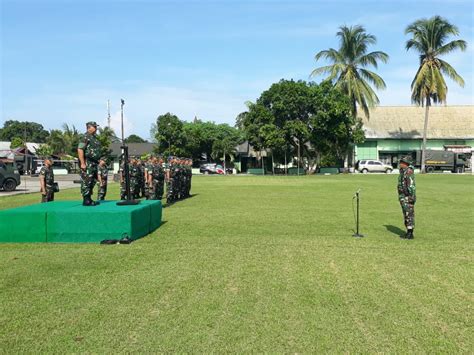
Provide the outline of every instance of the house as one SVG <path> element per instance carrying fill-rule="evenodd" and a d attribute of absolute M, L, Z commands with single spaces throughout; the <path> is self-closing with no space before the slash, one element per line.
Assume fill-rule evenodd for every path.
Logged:
<path fill-rule="evenodd" d="M 412 106 L 399 106 L 387 107 L 381 106 L 371 110 L 369 119 L 360 115 L 363 121 L 366 138 L 364 143 L 356 145 L 354 151 L 354 161 L 365 159 L 376 159 L 396 167 L 401 156 L 409 155 L 414 156 L 417 150 L 421 150 L 424 124 L 425 108 Z M 466 153 L 472 157 L 474 145 L 474 106 L 432 106 L 429 110 L 429 117 L 427 135 L 427 149 L 442 150 L 448 150 Z"/>

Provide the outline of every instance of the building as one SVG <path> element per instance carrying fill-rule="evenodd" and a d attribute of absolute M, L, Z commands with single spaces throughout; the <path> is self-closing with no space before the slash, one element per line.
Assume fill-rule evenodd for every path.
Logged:
<path fill-rule="evenodd" d="M 412 106 L 404 106 L 402 107 L 378 107 L 372 110 L 369 119 L 362 117 L 366 138 L 364 143 L 356 145 L 354 152 L 354 161 L 365 159 L 375 159 L 396 166 L 400 157 L 408 155 L 415 156 L 416 150 L 421 150 L 424 124 L 425 108 Z M 431 106 L 429 112 L 429 117 L 427 135 L 427 149 L 442 150 L 448 150 L 466 153 L 472 157 L 474 145 L 474 106 Z"/>

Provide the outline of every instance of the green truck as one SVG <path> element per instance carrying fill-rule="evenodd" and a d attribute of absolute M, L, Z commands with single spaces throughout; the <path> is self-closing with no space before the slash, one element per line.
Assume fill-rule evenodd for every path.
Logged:
<path fill-rule="evenodd" d="M 0 161 L 0 189 L 10 192 L 15 190 L 21 183 L 20 176 L 18 169 L 14 163 L 4 162 Z"/>
<path fill-rule="evenodd" d="M 458 153 L 450 151 L 442 150 L 426 150 L 425 161 L 425 172 L 430 173 L 439 170 L 443 171 L 444 170 L 450 171 L 454 173 L 463 173 L 468 166 L 468 162 L 469 160 L 465 153 Z M 421 158 L 422 152 L 420 150 L 416 152 L 416 162 L 415 166 L 420 168 L 422 159 Z"/>

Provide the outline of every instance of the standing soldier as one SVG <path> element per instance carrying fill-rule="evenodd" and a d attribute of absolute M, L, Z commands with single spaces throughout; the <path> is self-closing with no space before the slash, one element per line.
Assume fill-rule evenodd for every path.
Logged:
<path fill-rule="evenodd" d="M 141 171 L 138 165 L 137 159 L 136 158 L 132 158 L 130 168 L 129 166 L 130 172 L 130 187 L 131 195 L 133 199 L 138 199 L 140 196 L 140 179 Z"/>
<path fill-rule="evenodd" d="M 167 188 L 167 204 L 173 203 L 174 201 L 174 160 L 171 156 L 169 159 L 168 157 L 167 172 L 166 176 Z"/>
<path fill-rule="evenodd" d="M 127 199 L 126 192 L 125 172 L 124 164 L 125 165 L 124 161 L 123 160 L 120 164 L 119 174 L 120 180 L 120 198 L 121 200 L 125 200 Z"/>
<path fill-rule="evenodd" d="M 97 200 L 104 200 L 107 192 L 108 176 L 108 169 L 106 164 L 106 160 L 105 158 L 101 158 L 99 162 L 98 171 L 98 181 L 99 185 L 98 196 Z"/>
<path fill-rule="evenodd" d="M 192 174 L 192 159 L 188 159 L 187 162 L 187 180 L 186 193 L 186 197 L 189 197 L 190 195 L 191 186 Z"/>
<path fill-rule="evenodd" d="M 407 239 L 413 239 L 414 237 L 413 233 L 415 224 L 414 217 L 414 208 L 416 200 L 416 187 L 415 182 L 414 169 L 409 158 L 405 157 L 400 159 L 399 166 L 400 174 L 398 180 L 398 184 L 397 188 L 399 197 L 399 201 L 401 206 L 404 217 L 404 221 L 407 231 L 405 235 L 400 237 Z"/>
<path fill-rule="evenodd" d="M 41 169 L 39 174 L 41 190 L 42 197 L 41 200 L 42 203 L 47 202 L 54 201 L 54 173 L 52 167 L 52 162 L 49 157 L 44 159 L 44 165 Z"/>
<path fill-rule="evenodd" d="M 150 199 L 155 200 L 161 200 L 163 196 L 164 190 L 164 172 L 161 160 L 153 157 L 153 163 L 149 172 L 148 177 L 148 183 L 150 187 Z"/>
<path fill-rule="evenodd" d="M 94 206 L 99 203 L 94 201 L 91 198 L 93 190 L 97 180 L 98 168 L 98 164 L 101 154 L 101 146 L 96 136 L 97 126 L 98 126 L 96 122 L 91 121 L 86 124 L 87 131 L 78 146 L 78 155 L 80 163 L 81 173 L 80 172 L 81 180 L 81 192 L 83 199 L 83 206 Z"/>
<path fill-rule="evenodd" d="M 146 191 L 145 184 L 146 186 L 145 173 L 145 165 L 142 159 L 138 157 L 137 162 L 137 166 L 139 170 L 140 174 L 139 175 L 139 193 L 143 199 L 143 197 L 146 197 Z"/>

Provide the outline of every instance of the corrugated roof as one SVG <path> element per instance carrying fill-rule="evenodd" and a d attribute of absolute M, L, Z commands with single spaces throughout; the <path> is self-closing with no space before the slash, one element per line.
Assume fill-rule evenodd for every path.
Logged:
<path fill-rule="evenodd" d="M 422 138 L 424 121 L 425 107 L 407 106 L 380 106 L 370 111 L 370 118 L 366 119 L 362 114 L 359 114 L 364 124 L 364 129 L 366 133 L 366 138 L 400 138 L 409 139 Z M 431 106 L 429 110 L 429 116 L 427 136 L 428 139 L 474 139 L 474 106 Z"/>

